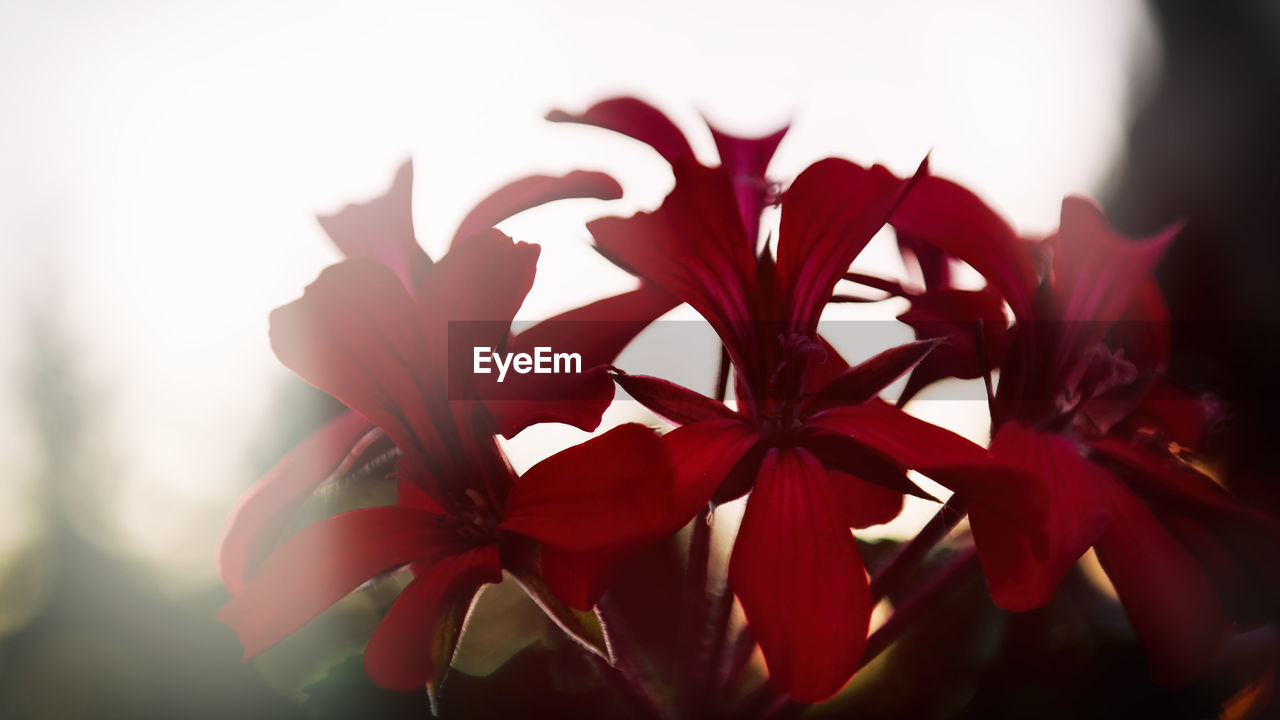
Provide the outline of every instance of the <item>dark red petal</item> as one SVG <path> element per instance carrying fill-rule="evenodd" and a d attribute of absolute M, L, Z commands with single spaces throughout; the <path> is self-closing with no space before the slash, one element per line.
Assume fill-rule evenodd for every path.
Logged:
<path fill-rule="evenodd" d="M 427 510 L 441 515 L 443 511 L 433 498 L 429 496 L 420 484 L 409 479 L 409 470 L 403 473 L 397 471 L 397 482 L 396 506 L 423 510 Z"/>
<path fill-rule="evenodd" d="M 821 347 L 821 351 L 810 353 L 805 365 L 804 382 L 803 387 L 809 389 L 819 389 L 825 387 L 850 368 L 848 363 L 824 337 L 818 335 L 817 342 Z"/>
<path fill-rule="evenodd" d="M 752 633 L 764 653 L 771 685 L 799 702 L 817 703 L 835 694 L 859 667 L 870 621 L 872 599 L 862 560 L 852 535 L 840 513 L 838 501 L 824 469 L 814 455 L 801 449 L 775 449 L 765 455 L 736 541 L 730 565 L 730 583 L 740 599 Z"/>
<path fill-rule="evenodd" d="M 1113 328 L 1107 342 L 1109 346 L 1123 350 L 1126 358 L 1141 372 L 1153 372 L 1163 369 L 1169 358 L 1171 344 L 1170 311 L 1159 285 L 1153 277 L 1145 283 L 1129 306 L 1123 312 L 1117 326 Z"/>
<path fill-rule="evenodd" d="M 1061 226 L 1057 235 L 1046 241 L 1053 249 L 1055 319 L 1059 321 L 1047 377 L 1062 378 L 1069 384 L 1082 371 L 1081 364 L 1148 285 L 1155 266 L 1180 228 L 1173 226 L 1153 237 L 1141 240 L 1132 240 L 1111 228 L 1100 209 L 1091 201 L 1077 197 L 1069 197 L 1063 200 Z"/>
<path fill-rule="evenodd" d="M 294 513 L 316 487 L 323 483 L 373 428 L 370 422 L 355 412 L 344 412 L 313 433 L 289 453 L 247 492 L 232 512 L 219 543 L 218 574 L 223 584 L 232 595 L 239 594 L 250 576 L 286 528 Z"/>
<path fill-rule="evenodd" d="M 477 393 L 496 422 L 496 431 L 509 439 L 531 425 L 547 422 L 562 423 L 588 431 L 596 429 L 615 395 L 614 384 L 606 366 L 585 367 L 581 373 L 542 375 L 525 375 L 509 374 L 503 383 L 490 383 Z M 559 346 L 550 345 L 555 351 L 560 352 Z"/>
<path fill-rule="evenodd" d="M 541 422 L 560 422 L 586 430 L 594 430 L 614 396 L 613 382 L 605 372 L 631 340 L 654 320 L 680 302 L 656 287 L 646 286 L 637 290 L 604 299 L 558 315 L 524 330 L 512 339 L 509 352 L 533 353 L 538 346 L 552 348 L 557 352 L 577 353 L 582 357 L 582 375 L 509 375 L 504 383 L 485 388 L 484 399 L 502 434 L 509 438 L 530 425 Z"/>
<path fill-rule="evenodd" d="M 452 240 L 453 244 L 465 242 L 472 236 L 490 228 L 518 213 L 548 203 L 564 199 L 583 198 L 614 200 L 622 197 L 622 188 L 613 178 L 603 173 L 586 171 L 574 171 L 562 176 L 534 175 L 511 182 L 494 192 L 476 205 L 461 222 Z"/>
<path fill-rule="evenodd" d="M 677 185 L 657 210 L 627 218 L 604 218 L 587 224 L 599 251 L 615 263 L 692 306 L 716 328 L 737 365 L 742 365 L 742 349 L 750 344 L 756 292 L 756 260 L 747 241 L 728 176 L 718 169 L 708 169 L 689 161 L 673 165 Z"/>
<path fill-rule="evenodd" d="M 613 376 L 617 383 L 633 398 L 655 413 L 677 425 L 681 425 L 714 419 L 738 419 L 736 414 L 722 403 L 683 387 L 659 378 L 645 375 L 629 375 L 616 370 Z"/>
<path fill-rule="evenodd" d="M 970 523 L 982 566 L 995 603 L 1004 609 L 1019 611 L 1040 607 L 1050 600 L 1066 573 L 1103 532 L 1110 517 L 1109 494 L 1115 479 L 1100 467 L 1083 458 L 1067 438 L 1033 430 L 1014 422 L 1007 422 L 992 441 L 992 451 L 999 459 L 1038 473 L 1048 490 L 1047 551 L 1038 552 L 1028 535 L 1009 518 L 990 508 L 975 505 L 970 508 Z"/>
<path fill-rule="evenodd" d="M 770 185 L 766 177 L 767 167 L 777 148 L 790 126 L 785 127 L 767 136 L 756 138 L 744 138 L 724 133 L 708 123 L 720 157 L 722 168 L 727 171 L 732 179 L 740 213 L 746 232 L 746 237 L 753 249 L 759 238 L 760 217 L 766 203 Z"/>
<path fill-rule="evenodd" d="M 521 242 L 516 243 L 498 230 L 488 229 L 470 237 L 468 241 L 453 249 L 438 261 L 424 282 L 417 303 L 422 324 L 432 339 L 443 344 L 449 330 L 448 323 L 469 322 L 495 337 L 488 339 L 495 348 L 507 337 L 510 324 L 532 286 L 540 250 L 539 246 Z"/>
<path fill-rule="evenodd" d="M 440 443 L 428 412 L 442 401 L 444 373 L 419 327 L 417 313 L 408 292 L 387 267 L 371 260 L 350 260 L 327 268 L 298 300 L 271 313 L 271 343 L 279 359 L 306 380 L 340 400 L 379 426 L 405 452 L 420 458 Z"/>
<path fill-rule="evenodd" d="M 868 170 L 848 161 L 831 158 L 813 164 L 798 176 L 783 198 L 777 262 L 777 301 L 788 308 L 793 331 L 812 335 L 819 318 L 837 283 L 855 258 L 885 223 L 913 181 L 899 179 L 879 165 Z"/>
<path fill-rule="evenodd" d="M 1105 534 L 1097 542 L 1097 555 L 1125 606 L 1136 633 L 1146 650 L 1157 679 L 1165 685 L 1183 686 L 1198 678 L 1206 669 L 1223 640 L 1227 625 L 1210 581 L 1192 556 L 1163 526 L 1146 506 L 1119 483 L 1113 483 L 1111 502 L 1112 519 Z"/>
<path fill-rule="evenodd" d="M 916 185 L 893 214 L 891 222 L 897 232 L 912 244 L 933 246 L 973 267 L 998 289 L 1013 309 L 1018 319 L 1030 319 L 1031 301 L 1038 283 L 1029 244 L 1017 237 L 1012 228 L 973 193 L 954 182 L 937 177 L 923 177 Z"/>
<path fill-rule="evenodd" d="M 601 436 L 558 453 L 530 468 L 515 484 L 507 498 L 500 527 L 566 550 L 581 551 L 598 549 L 644 537 L 665 526 L 674 504 L 674 474 L 666 447 L 653 430 L 633 422 L 616 428 Z"/>
<path fill-rule="evenodd" d="M 363 662 L 368 677 L 375 684 L 386 689 L 405 692 L 423 689 L 446 669 L 456 646 L 462 618 L 449 615 L 464 615 L 476 592 L 483 584 L 502 582 L 498 545 L 490 544 L 446 557 L 420 570 L 415 567 L 415 578 L 399 595 L 377 628 L 364 651 Z"/>
<path fill-rule="evenodd" d="M 682 132 L 661 112 L 649 104 L 632 97 L 620 97 L 599 102 L 580 114 L 572 114 L 557 109 L 548 113 L 546 119 L 555 122 L 573 122 L 596 126 L 626 135 L 651 146 L 666 160 L 673 163 L 678 160 L 693 157 L 693 152 Z"/>
<path fill-rule="evenodd" d="M 807 399 L 804 404 L 804 412 L 809 413 L 846 405 L 860 405 L 878 396 L 883 389 L 914 368 L 939 344 L 940 340 L 923 340 L 891 348 L 847 370 Z"/>
<path fill-rule="evenodd" d="M 844 521 L 850 528 L 865 528 L 889 522 L 901 513 L 904 503 L 904 494 L 883 486 L 867 482 L 855 476 L 832 470 L 828 468 L 827 472 Z"/>
<path fill-rule="evenodd" d="M 1233 618 L 1242 622 L 1254 622 L 1280 605 L 1280 560 L 1273 550 L 1280 546 L 1280 521 L 1266 512 L 1245 504 L 1195 468 L 1167 454 L 1159 454 L 1149 449 L 1113 438 L 1104 438 L 1092 444 L 1093 457 L 1115 471 L 1133 492 L 1152 508 L 1157 509 L 1165 526 L 1201 559 L 1201 565 L 1212 573 L 1212 579 L 1220 589 L 1220 598 L 1228 604 Z"/>
<path fill-rule="evenodd" d="M 739 419 L 722 419 L 694 423 L 674 429 L 663 436 L 676 472 L 676 508 L 669 521 L 680 527 L 704 507 L 716 491 L 736 467 L 761 439 L 755 430 Z M 754 468 L 744 468 L 754 478 Z"/>
<path fill-rule="evenodd" d="M 318 222 L 347 258 L 363 258 L 377 260 L 391 269 L 412 293 L 422 275 L 431 266 L 431 261 L 418 244 L 412 222 L 412 190 L 413 170 L 411 160 L 401 165 L 390 188 L 381 196 L 365 203 L 348 205 L 334 215 L 318 216 Z"/>
<path fill-rule="evenodd" d="M 629 544 L 623 546 L 587 551 L 567 551 L 548 545 L 543 546 L 541 552 L 541 573 L 548 586 L 559 599 L 576 610 L 590 610 L 616 578 L 625 563 L 641 545 Z"/>
<path fill-rule="evenodd" d="M 898 402 L 901 406 L 921 389 L 935 381 L 949 377 L 973 379 L 1000 366 L 1004 356 L 1008 324 L 1002 299 L 990 288 L 974 291 L 945 288 L 910 297 L 911 307 L 897 319 L 912 327 L 918 339 L 938 338 L 942 341 L 914 370 Z M 983 349 L 977 346 L 979 326 L 982 330 Z"/>
<path fill-rule="evenodd" d="M 237 631 L 245 650 L 245 659 L 260 653 L 296 630 L 363 583 L 381 574 L 414 561 L 432 562 L 462 549 L 451 532 L 443 528 L 434 513 L 395 507 L 382 507 L 352 511 L 308 525 L 288 538 L 266 558 L 243 592 L 220 609 L 217 618 Z"/>
<path fill-rule="evenodd" d="M 910 263 L 913 259 L 920 273 L 920 280 L 927 291 L 946 289 L 952 287 L 950 257 L 938 247 L 921 241 L 900 230 L 896 230 L 897 242 L 901 256 L 909 271 L 913 270 Z"/>
<path fill-rule="evenodd" d="M 1125 470 L 1124 477 L 1135 492 L 1151 501 L 1208 519 L 1228 519 L 1232 522 L 1241 522 L 1248 516 L 1255 522 L 1270 526 L 1275 531 L 1280 531 L 1280 522 L 1263 512 L 1245 505 L 1231 495 L 1227 490 L 1193 467 L 1167 454 L 1161 455 L 1139 445 L 1112 437 L 1108 437 L 1089 443 L 1095 458 L 1117 464 Z"/>
<path fill-rule="evenodd" d="M 1162 437 L 1166 437 L 1193 451 L 1200 449 L 1208 423 L 1218 419 L 1213 416 L 1217 409 L 1211 401 L 1199 394 L 1190 392 L 1176 386 L 1164 376 L 1159 376 L 1149 386 L 1139 405 L 1123 423 L 1122 427 L 1130 433 L 1157 433 Z"/>
<path fill-rule="evenodd" d="M 937 503 L 941 502 L 922 489 L 907 477 L 905 467 L 876 451 L 846 436 L 827 431 L 814 431 L 811 427 L 796 443 L 816 454 L 829 472 L 841 472 L 885 488 L 899 495 L 909 495 Z"/>
<path fill-rule="evenodd" d="M 1043 548 L 1049 491 L 1040 476 L 1010 462 L 997 459 L 991 453 L 957 434 L 915 418 L 879 400 L 874 400 L 860 406 L 844 407 L 822 412 L 810 419 L 809 425 L 849 436 L 854 440 L 890 458 L 903 467 L 917 470 L 966 498 L 973 504 L 992 510 L 1025 532 L 1032 533 L 1037 546 Z"/>
<path fill-rule="evenodd" d="M 714 491 L 729 472 L 758 440 L 758 436 L 739 420 L 718 420 L 683 426 L 663 436 L 676 472 L 674 501 L 665 520 L 653 527 L 651 532 L 603 548 L 583 551 L 572 551 L 546 544 L 541 548 L 541 573 L 547 584 L 562 601 L 579 610 L 586 610 L 593 606 L 633 555 L 644 547 L 679 530 L 705 506 Z"/>

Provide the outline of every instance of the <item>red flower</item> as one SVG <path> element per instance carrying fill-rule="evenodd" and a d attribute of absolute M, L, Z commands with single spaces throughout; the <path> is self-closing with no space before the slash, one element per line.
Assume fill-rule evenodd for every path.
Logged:
<path fill-rule="evenodd" d="M 1035 552 L 1024 533 L 981 507 L 970 510 L 971 527 L 994 600 L 1002 607 L 1018 611 L 1046 604 L 1071 566 L 1092 546 L 1116 589 L 1160 679 L 1170 685 L 1188 682 L 1201 674 L 1225 635 L 1224 599 L 1240 597 L 1241 576 L 1250 577 L 1274 603 L 1278 573 L 1273 562 L 1258 557 L 1240 537 L 1267 538 L 1270 547 L 1278 536 L 1273 521 L 1247 510 L 1194 468 L 1131 433 L 1137 419 L 1152 420 L 1154 403 L 1138 406 L 1145 393 L 1151 399 L 1168 398 L 1168 388 L 1155 380 L 1167 354 L 1168 315 L 1151 273 L 1176 231 L 1175 227 L 1146 240 L 1130 240 L 1110 228 L 1098 207 L 1078 197 L 1064 200 L 1060 231 L 1038 245 L 1021 240 L 971 193 L 943 180 L 921 184 L 892 220 L 918 244 L 925 243 L 978 269 L 1007 300 L 1015 317 L 993 402 L 993 454 L 1044 475 L 1051 491 L 1048 555 Z M 1200 429 L 1184 412 L 1155 412 L 1157 425 Z M 1249 613 L 1232 613 L 1236 620 L 1247 620 Z M 1043 265 L 1043 280 L 1034 269 Z"/>
<path fill-rule="evenodd" d="M 571 345 L 583 354 L 584 376 L 537 376 L 542 390 L 537 396 L 557 399 L 528 401 L 527 376 L 513 376 L 501 389 L 485 388 L 490 410 L 501 433 L 509 438 L 535 422 L 560 422 L 593 431 L 614 393 L 604 369 L 645 325 L 674 305 L 672 298 L 652 288 L 643 288 L 587 305 L 538 324 L 509 340 L 512 353 L 540 346 L 563 347 Z M 290 453 L 249 491 L 232 513 L 220 543 L 218 570 L 223 584 L 233 595 L 240 592 L 249 576 L 277 542 L 302 504 L 326 479 L 343 475 L 393 447 L 381 429 L 353 410 L 330 421 Z M 411 214 L 413 169 L 410 161 L 401 165 L 389 190 L 367 203 L 350 205 L 318 220 L 338 248 L 349 258 L 375 260 L 393 271 L 412 295 L 433 264 L 416 240 Z M 622 191 L 614 179 L 600 173 L 577 171 L 560 177 L 535 175 L 509 183 L 480 202 L 462 221 L 451 242 L 463 248 L 500 221 L 541 204 L 564 198 L 617 199 Z M 569 337 L 583 323 L 610 331 L 593 333 L 590 338 Z"/>
<path fill-rule="evenodd" d="M 772 684 L 799 701 L 814 702 L 829 698 L 859 668 L 873 601 L 851 528 L 884 522 L 899 513 L 903 492 L 925 495 L 904 474 L 913 468 L 983 504 L 1034 535 L 1042 519 L 1044 499 L 1025 474 L 997 463 L 985 450 L 951 433 L 915 419 L 876 398 L 880 391 L 927 355 L 932 342 L 898 347 L 850 369 L 816 333 L 817 321 L 838 280 L 911 186 L 879 166 L 868 170 L 846 161 L 827 159 L 802 172 L 783 198 L 777 263 L 766 252 L 757 257 L 746 236 L 732 182 L 726 174 L 686 161 L 675 161 L 676 187 L 657 211 L 588 224 L 600 251 L 622 266 L 692 305 L 715 327 L 734 365 L 737 410 L 661 379 L 618 373 L 617 380 L 632 396 L 680 426 L 665 436 L 683 485 L 700 487 L 699 501 L 689 508 L 691 515 L 707 498 L 720 503 L 752 491 L 731 559 L 729 579 L 767 661 Z"/>
<path fill-rule="evenodd" d="M 433 265 L 416 246 L 408 222 L 388 222 L 407 208 L 407 168 L 390 195 L 325 221 L 326 228 L 352 259 L 326 269 L 301 299 L 272 313 L 272 344 L 282 362 L 353 409 L 319 431 L 259 485 L 238 511 L 224 539 L 220 569 L 233 598 L 217 616 L 237 631 L 249 657 L 279 641 L 359 585 L 383 573 L 407 566 L 415 577 L 389 611 L 364 652 L 369 677 L 384 687 L 403 690 L 434 686 L 449 663 L 460 618 L 481 584 L 501 581 L 503 568 L 528 579 L 527 545 L 537 540 L 545 553 L 603 558 L 600 571 L 582 580 L 597 589 L 616 558 L 675 528 L 676 490 L 666 448 L 650 429 L 629 424 L 548 458 L 517 478 L 498 448 L 495 436 L 548 417 L 592 428 L 614 394 L 600 362 L 580 375 L 566 376 L 565 399 L 533 413 L 529 403 L 450 397 L 446 373 L 449 321 L 473 321 L 490 346 L 520 347 L 506 329 L 532 283 L 539 249 L 489 229 L 459 238 L 446 256 Z M 397 506 L 355 510 L 305 526 L 268 552 L 302 497 L 333 470 L 385 449 L 388 439 L 397 449 Z M 586 355 L 607 363 L 627 339 L 618 335 L 597 340 Z M 604 310 L 634 308 L 639 292 L 602 302 Z M 496 217 L 531 201 L 492 203 Z M 551 589 L 567 596 L 578 591 L 550 579 Z M 368 238 L 357 243 L 359 221 L 366 223 Z M 597 306 L 578 313 L 603 312 Z"/>

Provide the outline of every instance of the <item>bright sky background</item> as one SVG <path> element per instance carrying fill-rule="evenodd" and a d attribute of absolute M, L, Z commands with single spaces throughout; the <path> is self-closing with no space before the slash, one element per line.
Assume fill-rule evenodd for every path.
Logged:
<path fill-rule="evenodd" d="M 1052 230 L 1063 194 L 1097 191 L 1123 138 L 1130 86 L 1150 70 L 1151 29 L 1136 0 L 833 2 L 652 2 L 634 6 L 604 2 L 334 3 L 268 0 L 209 3 L 8 0 L 0 12 L 0 237 L 7 261 L 0 264 L 0 492 L 0 559 L 31 530 L 29 472 L 35 461 L 14 375 L 22 360 L 24 313 L 54 302 L 63 314 L 102 415 L 101 439 L 116 464 L 101 486 L 104 531 L 112 543 L 155 563 L 174 583 L 211 581 L 215 540 L 234 499 L 254 477 L 250 455 L 277 383 L 289 373 L 273 358 L 266 340 L 267 312 L 296 297 L 321 268 L 337 259 L 312 216 L 379 193 L 405 156 L 416 160 L 415 215 L 420 238 L 437 257 L 457 221 L 487 190 L 530 171 L 609 169 L 623 182 L 629 197 L 613 206 L 584 202 L 506 227 L 521 239 L 544 243 L 539 281 L 521 316 L 535 318 L 623 288 L 629 279 L 590 252 L 580 218 L 655 206 L 671 183 L 661 161 L 638 145 L 593 129 L 544 123 L 541 116 L 554 106 L 577 110 L 611 94 L 638 93 L 671 113 L 708 161 L 715 155 L 698 113 L 735 133 L 756 134 L 794 123 L 772 168 L 784 180 L 821 156 L 839 155 L 909 173 L 928 152 L 934 172 L 967 182 L 1024 231 Z M 947 423 L 975 435 L 982 432 L 950 402 Z M 871 251 L 871 266 L 894 270 L 891 247 Z"/>

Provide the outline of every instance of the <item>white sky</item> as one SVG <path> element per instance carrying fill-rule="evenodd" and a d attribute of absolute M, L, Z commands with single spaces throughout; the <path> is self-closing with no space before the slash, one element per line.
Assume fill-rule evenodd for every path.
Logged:
<path fill-rule="evenodd" d="M 56 292 L 108 422 L 102 430 L 123 471 L 104 481 L 104 512 L 120 543 L 178 577 L 206 581 L 224 514 L 253 475 L 246 458 L 276 382 L 287 375 L 270 353 L 265 334 L 268 310 L 296 297 L 323 266 L 337 259 L 312 217 L 381 191 L 404 156 L 415 157 L 415 208 L 420 238 L 436 256 L 458 220 L 489 189 L 527 172 L 589 167 L 613 170 L 629 193 L 610 213 L 657 205 L 670 182 L 661 162 L 638 145 L 596 130 L 541 122 L 549 108 L 579 109 L 616 92 L 637 92 L 671 112 L 707 159 L 715 155 L 698 113 L 740 134 L 761 133 L 794 121 L 773 168 L 786 179 L 820 156 L 840 155 L 909 172 L 930 150 L 933 171 L 966 181 L 1027 232 L 1052 229 L 1063 194 L 1098 189 L 1122 138 L 1130 81 L 1146 69 L 1151 40 L 1147 17 L 1136 0 L 835 2 L 613 3 L 577 0 L 557 3 L 294 2 L 93 2 L 8 0 L 0 12 L 0 238 L 8 261 L 0 264 L 0 457 L 16 458 L 0 479 L 0 548 L 20 537 L 32 452 L 11 376 L 21 354 L 21 310 Z M 627 277 L 590 253 L 579 219 L 606 211 L 602 204 L 580 203 L 543 216 L 548 225 L 516 220 L 506 229 L 544 245 L 539 281 L 522 315 L 535 318 L 626 287 Z M 891 248 L 872 251 L 871 264 L 894 262 Z"/>

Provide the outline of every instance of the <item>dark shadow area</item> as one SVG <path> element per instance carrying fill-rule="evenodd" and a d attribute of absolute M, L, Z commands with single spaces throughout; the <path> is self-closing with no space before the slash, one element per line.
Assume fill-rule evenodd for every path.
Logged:
<path fill-rule="evenodd" d="M 1224 475 L 1242 497 L 1280 511 L 1280 486 L 1275 481 L 1280 465 L 1273 439 L 1280 430 L 1280 376 L 1275 372 L 1280 345 L 1280 137 L 1280 5 L 1263 1 L 1196 2 L 1192 0 L 1162 0 L 1151 4 L 1163 48 L 1163 66 L 1145 104 L 1138 109 L 1111 193 L 1108 215 L 1127 233 L 1150 234 L 1177 220 L 1186 222 L 1157 272 L 1175 321 L 1172 377 L 1191 388 L 1221 395 L 1231 444 L 1219 453 L 1230 461 Z"/>

